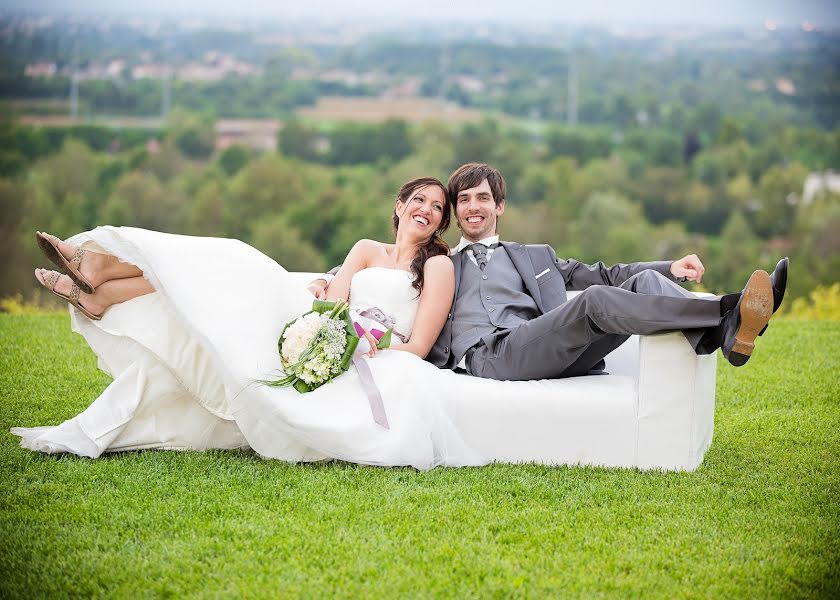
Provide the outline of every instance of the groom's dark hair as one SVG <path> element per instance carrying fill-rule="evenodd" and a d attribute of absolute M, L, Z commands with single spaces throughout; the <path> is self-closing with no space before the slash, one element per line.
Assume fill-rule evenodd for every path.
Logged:
<path fill-rule="evenodd" d="M 447 187 L 453 205 L 457 203 L 458 194 L 462 191 L 480 185 L 483 180 L 487 180 L 497 207 L 506 197 L 506 184 L 504 178 L 498 170 L 484 163 L 467 163 L 458 168 L 449 178 Z"/>

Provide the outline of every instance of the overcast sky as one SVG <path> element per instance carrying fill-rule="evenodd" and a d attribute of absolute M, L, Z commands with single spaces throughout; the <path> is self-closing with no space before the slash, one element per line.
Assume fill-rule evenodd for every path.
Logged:
<path fill-rule="evenodd" d="M 759 25 L 767 19 L 775 20 L 779 25 L 798 25 L 807 21 L 824 28 L 840 26 L 840 1 L 836 0 L 593 0 L 409 0 L 166 0 L 0 0 L 0 6 L 7 10 L 70 13 L 124 13 L 178 15 L 205 17 L 234 16 L 252 18 L 319 18 L 331 20 L 375 18 L 379 21 L 413 19 L 452 21 L 507 22 L 622 24 Z"/>

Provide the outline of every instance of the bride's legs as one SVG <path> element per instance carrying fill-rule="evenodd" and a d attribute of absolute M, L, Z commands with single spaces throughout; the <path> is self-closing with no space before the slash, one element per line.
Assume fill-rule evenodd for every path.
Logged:
<path fill-rule="evenodd" d="M 91 297 L 103 310 L 115 304 L 118 304 L 155 291 L 154 287 L 142 276 L 130 277 L 110 280 L 97 287 L 94 293 Z"/>
<path fill-rule="evenodd" d="M 107 281 L 115 280 L 142 277 L 142 271 L 137 267 L 128 263 L 120 262 L 115 256 L 92 251 L 87 251 L 82 259 L 79 270 L 96 289 Z M 56 238 L 59 252 L 69 261 L 78 247 Z"/>
<path fill-rule="evenodd" d="M 109 307 L 155 291 L 153 286 L 142 276 L 131 277 L 109 280 L 96 287 L 93 294 L 80 293 L 79 303 L 95 315 L 100 315 Z M 62 275 L 54 287 L 56 291 L 65 295 L 69 295 L 73 284 L 72 280 L 66 275 Z M 50 271 L 45 269 L 37 269 L 35 273 L 40 283 L 44 285 Z"/>

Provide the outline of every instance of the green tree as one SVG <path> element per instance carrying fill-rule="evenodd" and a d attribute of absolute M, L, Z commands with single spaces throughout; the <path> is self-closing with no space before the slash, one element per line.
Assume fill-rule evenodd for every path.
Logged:
<path fill-rule="evenodd" d="M 239 172 L 232 183 L 231 210 L 233 233 L 236 237 L 247 237 L 252 223 L 262 216 L 281 213 L 291 206 L 301 202 L 305 195 L 304 181 L 298 164 L 284 159 L 278 155 L 266 154 L 251 163 Z"/>
<path fill-rule="evenodd" d="M 115 225 L 125 225 L 175 233 L 183 231 L 183 210 L 185 203 L 179 194 L 171 188 L 164 188 L 156 177 L 149 173 L 132 172 L 121 177 L 101 211 L 100 222 Z"/>
<path fill-rule="evenodd" d="M 719 138 L 722 118 L 722 112 L 719 106 L 713 103 L 703 103 L 696 108 L 690 118 L 690 127 L 698 132 L 702 137 L 708 141 L 713 141 Z"/>
<path fill-rule="evenodd" d="M 730 145 L 743 138 L 741 128 L 732 118 L 723 118 L 719 136 L 717 141 L 721 145 Z"/>
<path fill-rule="evenodd" d="M 252 245 L 274 259 L 285 268 L 290 271 L 325 272 L 325 262 L 323 257 L 307 240 L 303 239 L 298 230 L 289 224 L 286 218 L 281 215 L 275 215 L 261 220 L 254 225 L 253 232 Z"/>
<path fill-rule="evenodd" d="M 33 197 L 37 210 L 31 214 L 37 217 L 36 228 L 45 229 L 56 235 L 65 236 L 89 228 L 94 218 L 100 198 L 97 185 L 100 171 L 100 161 L 95 153 L 79 141 L 67 138 L 60 151 L 39 161 L 30 172 L 29 180 L 34 188 Z"/>
<path fill-rule="evenodd" d="M 708 186 L 723 186 L 730 179 L 734 177 L 739 173 L 747 171 L 750 167 L 752 153 L 752 149 L 746 141 L 740 140 L 728 146 L 715 147 L 698 154 L 692 165 L 692 175 Z"/>
<path fill-rule="evenodd" d="M 21 234 L 21 225 L 25 216 L 27 190 L 22 183 L 5 179 L 0 179 L 0 255 L 3 259 L 0 263 L 0 297 L 13 294 L 31 286 L 32 279 L 32 262 Z"/>
<path fill-rule="evenodd" d="M 89 147 L 77 140 L 67 139 L 58 153 L 43 160 L 39 167 L 39 171 L 44 174 L 47 189 L 60 208 L 69 195 L 73 194 L 84 195 L 90 194 L 94 191 L 98 177 L 98 167 L 96 157 Z"/>
<path fill-rule="evenodd" d="M 170 119 L 173 125 L 169 136 L 177 148 L 184 156 L 198 160 L 205 160 L 213 154 L 215 147 L 215 137 L 214 118 L 208 113 L 200 114 L 191 114 L 179 110 L 174 112 Z"/>
<path fill-rule="evenodd" d="M 640 130 L 636 129 L 628 133 L 624 138 L 623 148 L 634 150 L 644 157 L 644 166 L 678 166 L 682 163 L 681 148 L 681 140 L 679 136 L 663 130 L 653 129 Z"/>
<path fill-rule="evenodd" d="M 640 203 L 643 207 L 646 217 L 654 223 L 661 223 L 668 220 L 684 220 L 690 209 L 686 196 L 688 183 L 685 169 L 676 167 L 663 167 L 646 168 L 642 176 L 628 183 L 628 195 L 639 199 Z"/>
<path fill-rule="evenodd" d="M 28 161 L 24 155 L 16 149 L 2 148 L 0 151 L 0 177 L 10 177 L 15 176 L 21 173 L 26 169 Z"/>
<path fill-rule="evenodd" d="M 200 189 L 187 209 L 186 223 L 188 232 L 194 235 L 220 237 L 227 236 L 230 218 L 228 204 L 223 183 L 218 181 L 211 181 Z"/>
<path fill-rule="evenodd" d="M 207 128 L 195 126 L 184 129 L 175 136 L 175 143 L 178 149 L 187 157 L 199 160 L 203 160 L 209 158 L 212 154 L 214 150 L 215 138 L 213 131 Z"/>
<path fill-rule="evenodd" d="M 500 132 L 498 122 L 490 120 L 485 120 L 479 123 L 467 123 L 460 130 L 453 141 L 452 147 L 454 156 L 450 169 L 454 169 L 465 163 L 472 162 L 482 162 L 495 165 L 497 156 L 496 149 L 499 140 Z"/>
<path fill-rule="evenodd" d="M 413 147 L 407 123 L 401 120 L 389 119 L 384 122 L 379 128 L 375 143 L 381 156 L 392 162 L 398 162 L 412 153 Z"/>
<path fill-rule="evenodd" d="M 614 97 L 612 105 L 612 110 L 615 126 L 621 129 L 628 127 L 634 122 L 636 114 L 636 110 L 631 99 L 623 93 L 619 93 Z"/>
<path fill-rule="evenodd" d="M 730 215 L 723 228 L 719 239 L 713 248 L 712 261 L 714 268 L 709 270 L 704 278 L 707 286 L 719 293 L 729 293 L 741 290 L 754 270 L 759 267 L 759 258 L 761 251 L 761 244 L 753 232 L 743 213 L 739 210 L 735 210 Z"/>
<path fill-rule="evenodd" d="M 398 161 L 407 156 L 414 150 L 407 124 L 399 120 L 388 120 L 381 124 L 344 123 L 335 127 L 329 134 L 330 146 L 327 156 L 328 163 L 335 165 L 370 163 L 380 161 L 388 164 Z"/>
<path fill-rule="evenodd" d="M 547 131 L 546 142 L 549 157 L 562 156 L 575 158 L 579 164 L 584 164 L 595 158 L 604 158 L 611 155 L 613 144 L 610 132 L 604 129 L 578 128 L 573 128 L 554 126 Z"/>
<path fill-rule="evenodd" d="M 595 193 L 590 197 L 582 208 L 575 224 L 577 244 L 582 253 L 580 259 L 589 262 L 601 260 L 607 263 L 630 262 L 654 259 L 655 249 L 652 244 L 650 224 L 646 220 L 639 205 L 616 193 Z"/>
<path fill-rule="evenodd" d="M 316 161 L 320 159 L 319 144 L 320 136 L 317 130 L 304 124 L 297 119 L 293 118 L 285 122 L 278 138 L 278 149 L 280 153 L 286 156 L 299 158 L 308 161 Z"/>
<path fill-rule="evenodd" d="M 627 163 L 622 160 L 594 159 L 578 170 L 574 182 L 574 196 L 578 206 L 583 206 L 594 192 L 613 191 L 623 195 L 626 191 L 630 180 Z"/>
<path fill-rule="evenodd" d="M 284 48 L 269 58 L 266 64 L 266 68 L 265 76 L 271 81 L 288 81 L 294 69 L 299 67 L 308 68 L 312 68 L 317 66 L 319 62 L 316 54 L 308 49 L 291 47 Z"/>
<path fill-rule="evenodd" d="M 186 167 L 186 161 L 173 142 L 167 141 L 162 144 L 156 152 L 152 153 L 143 152 L 137 155 L 137 168 L 153 175 L 160 181 L 167 182 L 178 176 Z"/>
<path fill-rule="evenodd" d="M 544 202 L 553 211 L 554 219 L 567 221 L 573 219 L 577 211 L 577 203 L 574 197 L 575 178 L 577 170 L 577 164 L 574 158 L 560 156 L 547 163 L 533 163 L 527 167 L 515 191 L 515 202 L 520 205 Z"/>
<path fill-rule="evenodd" d="M 251 155 L 247 148 L 240 145 L 231 145 L 222 152 L 219 158 L 218 162 L 221 167 L 228 176 L 234 175 L 242 169 L 250 161 Z"/>
<path fill-rule="evenodd" d="M 793 250 L 791 259 L 796 274 L 788 280 L 791 297 L 804 296 L 817 285 L 830 285 L 840 281 L 840 237 L 837 233 L 840 229 L 840 194 L 826 194 L 816 200 L 811 205 L 799 205 L 793 236 Z"/>
<path fill-rule="evenodd" d="M 754 210 L 750 215 L 754 229 L 763 237 L 769 237 L 789 233 L 792 227 L 796 210 L 796 205 L 799 201 L 808 172 L 807 168 L 797 162 L 788 166 L 773 166 L 762 175 L 757 187 L 758 200 Z"/>

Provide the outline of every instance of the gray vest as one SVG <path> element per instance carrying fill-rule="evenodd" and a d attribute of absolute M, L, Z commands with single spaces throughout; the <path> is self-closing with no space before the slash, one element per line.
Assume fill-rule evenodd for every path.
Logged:
<path fill-rule="evenodd" d="M 470 347 L 478 343 L 483 337 L 498 331 L 515 327 L 540 315 L 540 311 L 535 301 L 527 291 L 520 275 L 503 247 L 499 246 L 494 251 L 483 273 L 463 251 L 461 254 L 462 266 L 460 283 L 452 317 L 452 355 L 458 362 Z"/>

